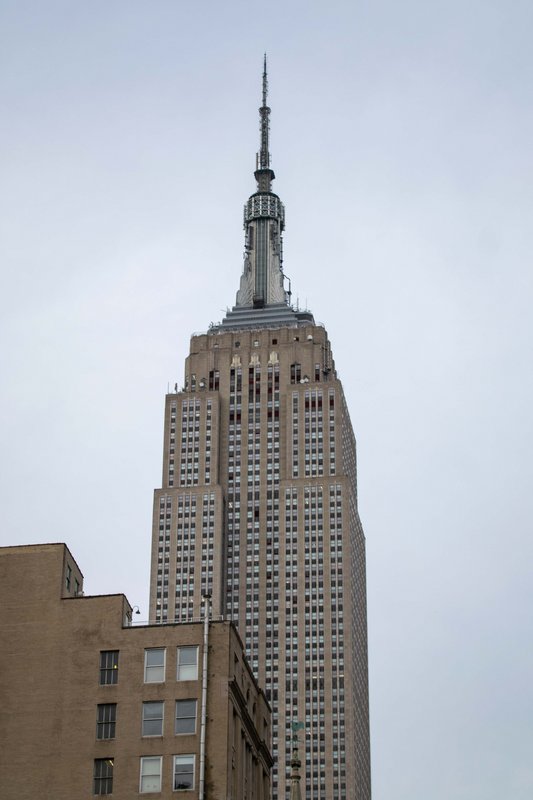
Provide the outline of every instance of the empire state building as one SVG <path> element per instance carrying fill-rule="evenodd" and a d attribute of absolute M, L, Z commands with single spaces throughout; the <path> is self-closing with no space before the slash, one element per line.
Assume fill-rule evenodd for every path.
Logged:
<path fill-rule="evenodd" d="M 191 336 L 182 389 L 166 396 L 162 488 L 155 490 L 151 569 L 150 618 L 155 623 L 183 622 L 202 617 L 204 598 L 210 595 L 213 615 L 235 621 L 255 676 L 266 692 L 273 711 L 273 797 L 289 798 L 294 729 L 298 729 L 302 796 L 309 800 L 369 800 L 371 794 L 369 734 L 365 540 L 358 513 L 356 443 L 341 383 L 337 375 L 328 334 L 309 312 L 293 307 L 283 270 L 282 241 L 285 224 L 285 207 L 271 188 L 274 179 L 269 150 L 269 116 L 265 61 L 260 112 L 260 147 L 254 172 L 257 187 L 244 206 L 244 264 L 234 307 L 204 334 Z"/>

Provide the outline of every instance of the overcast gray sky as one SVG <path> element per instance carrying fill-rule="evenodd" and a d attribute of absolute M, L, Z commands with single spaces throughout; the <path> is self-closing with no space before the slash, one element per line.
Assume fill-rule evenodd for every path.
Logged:
<path fill-rule="evenodd" d="M 532 392 L 533 4 L 530 0 L 360 0 L 240 2 L 1 0 L 1 321 L 1 544 L 65 541 L 79 562 L 89 594 L 122 591 L 147 614 L 152 493 L 161 481 L 163 406 L 167 383 L 181 382 L 190 332 L 204 330 L 233 304 L 242 265 L 242 204 L 253 190 L 262 54 L 268 51 L 275 188 L 286 205 L 285 267 L 296 294 L 328 328 L 358 440 L 360 510 L 367 537 L 372 748 L 374 800 L 530 800 L 533 792 L 532 483 Z"/>

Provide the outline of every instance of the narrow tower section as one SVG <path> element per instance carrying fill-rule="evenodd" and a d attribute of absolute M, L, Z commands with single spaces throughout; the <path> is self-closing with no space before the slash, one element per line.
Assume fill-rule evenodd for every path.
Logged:
<path fill-rule="evenodd" d="M 271 164 L 269 145 L 270 123 L 270 108 L 267 104 L 268 89 L 267 68 L 265 55 L 262 83 L 262 104 L 259 110 L 260 120 L 260 149 L 256 156 L 256 168 L 254 174 L 258 190 L 251 195 L 244 207 L 244 264 L 235 306 L 229 311 L 221 324 L 223 328 L 240 328 L 285 324 L 293 325 L 302 322 L 312 322 L 312 315 L 292 308 L 290 304 L 290 291 L 285 291 L 285 277 L 283 273 L 283 251 L 282 238 L 285 225 L 285 209 L 278 195 L 272 192 L 272 183 L 275 177 Z"/>
<path fill-rule="evenodd" d="M 272 192 L 271 188 L 275 175 L 270 165 L 269 138 L 269 125 L 270 109 L 267 104 L 268 86 L 265 55 L 263 78 L 262 105 L 259 110 L 260 116 L 260 149 L 256 157 L 255 177 L 257 184 L 257 192 L 250 197 L 244 208 L 245 249 L 244 262 L 244 269 L 236 301 L 237 307 L 252 307 L 257 309 L 274 304 L 287 304 L 287 299 L 283 284 L 282 263 L 282 234 L 284 227 L 284 208 L 278 196 Z"/>

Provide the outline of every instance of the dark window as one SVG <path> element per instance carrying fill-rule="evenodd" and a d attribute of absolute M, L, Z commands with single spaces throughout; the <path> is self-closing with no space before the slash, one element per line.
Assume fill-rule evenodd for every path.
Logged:
<path fill-rule="evenodd" d="M 97 715 L 96 738 L 99 739 L 111 739 L 115 738 L 116 710 L 116 704 L 99 704 L 97 707 Z"/>
<path fill-rule="evenodd" d="M 300 382 L 301 378 L 301 366 L 298 362 L 291 365 L 291 384 L 295 384 Z"/>
<path fill-rule="evenodd" d="M 195 756 L 191 754 L 192 755 L 184 755 L 174 756 L 174 790 L 194 790 L 194 780 Z"/>
<path fill-rule="evenodd" d="M 176 709 L 175 732 L 177 734 L 194 734 L 196 731 L 196 713 L 197 703 L 196 698 L 192 700 L 176 700 Z"/>
<path fill-rule="evenodd" d="M 100 685 L 110 685 L 118 683 L 118 665 L 119 651 L 101 651 L 100 666 Z"/>
<path fill-rule="evenodd" d="M 105 795 L 112 794 L 113 788 L 113 768 L 114 762 L 113 758 L 104 758 L 102 759 L 95 759 L 94 764 L 93 789 L 94 795 Z"/>

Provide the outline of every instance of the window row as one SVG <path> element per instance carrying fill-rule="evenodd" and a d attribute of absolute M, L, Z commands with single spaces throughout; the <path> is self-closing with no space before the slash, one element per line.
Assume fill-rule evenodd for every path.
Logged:
<path fill-rule="evenodd" d="M 166 648 L 149 648 L 145 650 L 144 667 L 144 683 L 160 683 L 165 681 L 166 665 Z M 182 646 L 177 648 L 176 680 L 181 681 L 197 680 L 198 674 L 198 646 Z M 113 685 L 118 684 L 119 650 L 100 652 L 100 685 Z"/>
<path fill-rule="evenodd" d="M 190 791 L 195 789 L 195 754 L 177 755 L 172 757 L 172 786 L 174 791 Z M 162 784 L 163 756 L 140 757 L 139 793 L 161 792 Z M 93 795 L 109 795 L 113 793 L 114 757 L 95 759 L 93 774 Z"/>
<path fill-rule="evenodd" d="M 141 732 L 142 737 L 163 736 L 164 714 L 164 701 L 148 701 L 142 703 Z M 196 734 L 197 704 L 197 699 L 183 699 L 175 701 L 174 733 L 177 735 L 182 734 Z M 108 703 L 97 705 L 96 738 L 100 740 L 115 739 L 117 714 L 117 703 Z"/>

